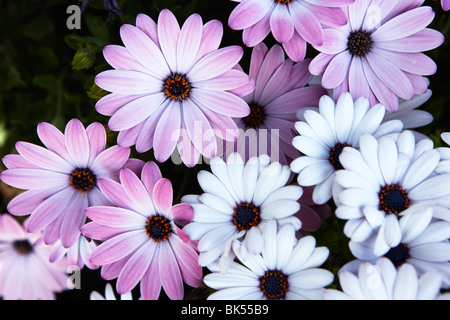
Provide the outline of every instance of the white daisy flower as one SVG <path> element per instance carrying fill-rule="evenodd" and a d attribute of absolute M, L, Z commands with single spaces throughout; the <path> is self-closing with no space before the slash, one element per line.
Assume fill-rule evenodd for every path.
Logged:
<path fill-rule="evenodd" d="M 268 220 L 275 219 L 280 224 L 291 223 L 295 225 L 296 230 L 300 229 L 301 223 L 299 219 L 293 216 L 301 208 L 298 200 L 302 195 L 303 191 L 301 187 L 296 185 L 286 186 L 291 173 L 288 165 L 284 166 L 277 162 L 270 163 L 268 155 L 251 158 L 245 165 L 239 153 L 233 153 L 228 157 L 227 162 L 218 157 L 213 158 L 210 164 L 212 172 L 202 171 L 198 173 L 198 181 L 204 193 L 198 196 L 190 195 L 183 197 L 182 201 L 191 204 L 194 210 L 194 220 L 184 227 L 183 231 L 193 240 L 198 240 L 199 262 L 200 266 L 207 266 L 220 257 L 222 270 L 226 270 L 227 266 L 235 257 L 231 246 L 234 241 L 242 241 L 243 248 L 254 254 L 260 253 L 262 249 L 262 240 L 261 229 Z"/>
<path fill-rule="evenodd" d="M 212 272 L 204 277 L 205 284 L 211 288 L 218 290 L 208 297 L 209 300 L 301 300 L 307 299 L 318 300 L 323 298 L 324 287 L 328 286 L 333 280 L 333 274 L 327 270 L 318 268 L 328 258 L 329 250 L 325 247 L 316 247 L 315 237 L 306 236 L 297 240 L 295 236 L 295 228 L 289 224 L 285 224 L 277 231 L 277 223 L 272 220 L 264 230 L 264 247 L 261 254 L 253 255 L 241 255 L 240 244 L 235 244 L 237 256 L 241 263 L 233 262 L 226 274 L 221 273 L 218 263 L 211 265 Z"/>
<path fill-rule="evenodd" d="M 337 203 L 336 216 L 347 221 L 343 232 L 354 242 L 359 242 L 368 239 L 373 233 L 377 234 L 375 251 L 382 254 L 385 249 L 395 247 L 400 243 L 402 235 L 399 221 L 400 217 L 410 214 L 420 214 L 424 207 L 440 205 L 450 193 L 450 175 L 437 175 L 433 172 L 440 162 L 439 152 L 434 148 L 431 139 L 425 139 L 416 143 L 412 131 L 405 131 L 398 135 L 383 136 L 379 139 L 367 134 L 360 136 L 360 151 L 353 148 L 345 148 L 340 157 L 340 161 L 344 169 L 335 173 L 335 181 L 340 185 L 341 190 L 337 196 Z"/>
<path fill-rule="evenodd" d="M 332 195 L 332 187 L 334 179 L 334 172 L 342 168 L 338 157 L 346 146 L 359 147 L 359 137 L 363 134 L 371 134 L 378 137 L 387 134 L 402 131 L 402 123 L 398 120 L 389 121 L 382 124 L 382 120 L 385 115 L 385 106 L 378 104 L 370 108 L 368 99 L 362 97 L 354 101 L 350 93 L 343 93 L 336 103 L 328 96 L 324 96 L 320 99 L 318 112 L 311 110 L 305 110 L 302 115 L 305 120 L 296 122 L 295 127 L 299 135 L 293 138 L 293 145 L 303 154 L 292 162 L 290 166 L 293 172 L 298 173 L 298 184 L 302 186 L 314 186 L 313 199 L 317 204 L 322 204 L 328 201 Z"/>
<path fill-rule="evenodd" d="M 100 293 L 96 291 L 92 291 L 90 295 L 90 300 L 117 300 L 117 299 L 111 284 L 107 283 L 105 287 L 105 292 L 104 296 L 100 294 Z M 130 292 L 120 295 L 120 300 L 132 300 L 132 295 L 131 290 Z"/>
<path fill-rule="evenodd" d="M 381 246 L 376 236 L 373 236 L 363 242 L 358 242 L 350 241 L 349 246 L 352 253 L 358 260 L 349 263 L 347 268 L 354 268 L 363 261 L 368 261 L 372 263 L 382 256 L 387 258 L 392 262 L 394 266 L 399 267 L 406 263 L 414 266 L 420 275 L 428 271 L 438 271 L 442 278 L 443 287 L 450 288 L 450 222 L 434 219 L 433 218 L 432 208 L 427 208 L 415 214 L 409 214 L 402 217 L 399 221 L 399 225 L 401 238 L 398 244 L 393 247 Z"/>
<path fill-rule="evenodd" d="M 343 291 L 332 289 L 325 289 L 324 296 L 324 300 L 442 300 L 446 300 L 450 299 L 450 294 L 441 294 L 441 279 L 438 272 L 431 271 L 424 273 L 419 277 L 415 268 L 409 264 L 403 264 L 400 268 L 396 269 L 393 263 L 387 258 L 379 258 L 375 264 L 364 262 L 360 264 L 359 268 L 355 273 L 348 271 L 343 271 L 339 273 L 339 281 Z"/>
<path fill-rule="evenodd" d="M 441 134 L 441 138 L 449 145 L 450 145 L 450 132 L 444 132 Z"/>

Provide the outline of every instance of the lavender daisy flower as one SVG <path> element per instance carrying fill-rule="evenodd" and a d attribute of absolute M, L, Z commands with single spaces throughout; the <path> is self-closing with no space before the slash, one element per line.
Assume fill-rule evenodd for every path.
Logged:
<path fill-rule="evenodd" d="M 326 94 L 326 90 L 320 85 L 306 86 L 312 76 L 308 70 L 310 59 L 294 64 L 291 59 L 286 59 L 281 46 L 275 45 L 269 50 L 265 44 L 261 43 L 253 48 L 250 64 L 249 76 L 255 80 L 255 90 L 243 97 L 250 107 L 250 114 L 244 118 L 236 120 L 238 128 L 242 130 L 237 141 L 232 143 L 235 147 L 231 148 L 229 142 L 225 149 L 227 157 L 230 153 L 237 151 L 246 161 L 252 157 L 267 153 L 271 158 L 272 162 L 279 161 L 283 166 L 300 155 L 292 144 L 293 132 L 295 131 L 294 124 L 296 120 L 296 112 L 302 108 L 317 106 L 322 95 Z"/>
<path fill-rule="evenodd" d="M 132 167 L 136 164 L 139 166 L 140 161 L 129 162 L 130 148 L 115 146 L 106 149 L 106 135 L 104 127 L 99 123 L 94 123 L 85 128 L 79 120 L 73 119 L 67 123 L 64 134 L 50 123 L 40 123 L 37 128 L 38 135 L 45 147 L 40 146 L 25 142 L 16 142 L 16 148 L 19 154 L 11 154 L 4 157 L 3 162 L 8 169 L 1 173 L 0 178 L 6 183 L 16 188 L 26 190 L 11 200 L 8 205 L 8 211 L 12 214 L 20 216 L 31 214 L 26 231 L 33 232 L 44 229 L 44 240 L 47 244 L 56 242 L 59 238 L 64 248 L 69 248 L 79 239 L 81 226 L 85 223 L 86 219 L 84 211 L 89 205 L 101 205 L 109 203 L 96 184 L 100 178 L 117 178 L 119 170 L 130 162 Z"/>
<path fill-rule="evenodd" d="M 43 243 L 41 232 L 33 233 L 28 233 L 25 229 L 18 221 L 8 214 L 2 214 L 0 217 L 0 296 L 5 300 L 55 300 L 55 294 L 67 289 L 68 279 L 66 272 L 68 267 L 67 260 L 63 259 L 52 264 L 49 259 L 52 247 Z M 28 221 L 24 221 L 25 227 Z"/>
<path fill-rule="evenodd" d="M 337 97 L 343 92 L 349 91 L 354 97 L 367 97 L 373 105 L 381 101 L 389 111 L 394 112 L 398 109 L 399 98 L 409 100 L 416 94 L 426 93 L 427 87 L 423 76 L 435 74 L 437 67 L 433 60 L 421 52 L 436 48 L 444 42 L 444 36 L 439 32 L 427 27 L 434 18 L 434 13 L 431 7 L 421 5 L 422 1 L 376 0 L 378 1 L 358 0 L 347 8 L 348 24 L 342 27 L 335 27 L 324 30 L 324 44 L 314 47 L 321 52 L 313 60 L 310 65 L 310 72 L 316 75 L 323 75 L 322 84 L 325 88 L 334 89 L 334 96 Z"/>
<path fill-rule="evenodd" d="M 347 5 L 352 4 L 355 0 L 278 0 L 241 0 L 239 5 L 231 12 L 229 19 L 229 25 L 232 29 L 239 30 L 243 30 L 243 41 L 246 46 L 252 47 L 263 41 L 271 31 L 275 39 L 282 44 L 287 54 L 293 61 L 297 62 L 303 60 L 305 56 L 307 42 L 316 45 L 321 45 L 324 40 L 324 36 L 323 27 L 340 26 L 347 24 L 347 18 L 343 10 Z"/>
<path fill-rule="evenodd" d="M 210 163 L 211 171 L 200 171 L 198 175 L 198 181 L 204 193 L 200 195 L 186 195 L 181 200 L 191 204 L 194 210 L 194 216 L 193 221 L 184 227 L 183 231 L 190 236 L 192 240 L 198 240 L 199 264 L 206 267 L 217 260 L 224 273 L 235 257 L 232 247 L 233 242 L 242 242 L 242 250 L 246 250 L 251 254 L 259 254 L 263 248 L 262 231 L 266 224 L 273 219 L 280 225 L 292 223 L 298 231 L 301 226 L 300 220 L 293 215 L 300 210 L 299 199 L 303 192 L 301 186 L 287 185 L 291 174 L 288 166 L 284 166 L 277 162 L 270 163 L 270 158 L 266 155 L 252 158 L 245 163 L 238 153 L 232 153 L 226 161 L 218 157 L 213 158 Z"/>
<path fill-rule="evenodd" d="M 118 294 L 124 294 L 131 291 L 139 282 L 142 300 L 158 300 L 162 286 L 170 299 L 179 300 L 183 298 L 184 293 L 183 282 L 191 286 L 196 287 L 200 285 L 202 280 L 202 269 L 198 263 L 198 255 L 187 236 L 178 226 L 182 226 L 191 221 L 193 214 L 193 208 L 187 203 L 172 205 L 173 193 L 171 182 L 167 179 L 161 177 L 161 173 L 154 162 L 147 162 L 142 169 L 141 178 L 127 168 L 120 170 L 120 183 L 109 179 L 100 179 L 99 184 L 100 188 L 115 206 L 95 206 L 87 208 L 86 213 L 92 221 L 85 225 L 82 229 L 84 235 L 103 241 L 93 252 L 90 259 L 92 263 L 102 266 L 102 277 L 107 280 L 117 278 L 116 289 Z"/>
<path fill-rule="evenodd" d="M 119 131 L 118 144 L 122 146 L 130 146 L 135 145 L 138 152 L 144 152 L 153 148 L 156 159 L 160 162 L 166 161 L 177 147 L 183 162 L 188 166 L 192 167 L 198 162 L 200 155 L 210 158 L 216 155 L 217 149 L 216 137 L 234 141 L 237 127 L 233 119 L 247 116 L 250 112 L 249 105 L 239 96 L 250 92 L 255 86 L 250 77 L 240 70 L 237 65 L 243 54 L 242 46 L 219 47 L 223 32 L 222 25 L 218 20 L 213 20 L 203 25 L 202 18 L 197 14 L 190 15 L 181 28 L 176 18 L 169 10 L 163 9 L 159 15 L 157 24 L 148 16 L 139 13 L 136 20 L 136 27 L 128 24 L 121 26 L 120 34 L 125 47 L 114 45 L 105 46 L 103 53 L 105 58 L 114 69 L 102 72 L 96 76 L 95 83 L 100 87 L 112 93 L 99 100 L 96 105 L 97 112 L 111 117 L 108 123 L 109 128 L 114 131 Z"/>

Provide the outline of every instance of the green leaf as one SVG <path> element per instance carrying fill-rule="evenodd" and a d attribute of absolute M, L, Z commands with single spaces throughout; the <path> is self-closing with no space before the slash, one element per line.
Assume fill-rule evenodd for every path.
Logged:
<path fill-rule="evenodd" d="M 88 69 L 93 66 L 94 63 L 96 58 L 94 49 L 89 48 L 83 48 L 77 50 L 71 64 L 73 69 L 77 70 Z"/>

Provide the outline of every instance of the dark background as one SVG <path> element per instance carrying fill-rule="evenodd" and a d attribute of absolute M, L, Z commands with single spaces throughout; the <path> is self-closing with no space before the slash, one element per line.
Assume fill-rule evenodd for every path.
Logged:
<path fill-rule="evenodd" d="M 0 157 L 15 152 L 14 145 L 16 141 L 26 141 L 41 145 L 36 133 L 37 123 L 45 121 L 53 124 L 63 131 L 66 124 L 72 118 L 79 118 L 86 126 L 97 120 L 106 126 L 108 119 L 95 111 L 95 102 L 103 93 L 94 86 L 93 78 L 101 71 L 111 68 L 102 57 L 102 48 L 108 44 L 122 44 L 119 35 L 119 27 L 126 22 L 134 25 L 137 13 L 144 13 L 156 20 L 160 11 L 166 7 L 177 16 L 180 26 L 191 13 L 199 13 L 205 22 L 214 19 L 222 21 L 225 30 L 221 46 L 240 45 L 246 50 L 241 64 L 247 72 L 251 48 L 245 48 L 242 42 L 242 31 L 234 31 L 227 27 L 228 16 L 238 3 L 228 0 L 117 0 L 123 15 L 116 15 L 106 10 L 101 0 L 92 0 L 82 14 L 81 29 L 69 30 L 65 24 L 70 15 L 65 11 L 72 3 L 81 7 L 82 1 L 45 0 L 11 1 L 0 0 L 1 17 L 0 22 Z M 450 59 L 448 39 L 440 47 L 427 53 L 438 65 L 438 72 L 429 78 L 433 97 L 420 108 L 432 113 L 434 120 L 430 125 L 417 130 L 433 138 L 436 147 L 441 146 L 440 132 L 450 131 L 450 81 L 448 76 Z M 206 163 L 189 169 L 182 165 L 175 166 L 169 161 L 159 165 L 164 177 L 171 179 L 174 187 L 175 202 L 184 194 L 201 192 L 197 183 L 196 176 L 199 170 L 207 168 Z M 339 230 L 340 224 L 331 217 L 315 235 L 322 244 L 334 247 L 330 263 L 340 265 L 346 252 L 345 243 Z M 81 289 L 58 294 L 58 299 L 88 299 L 91 291 L 96 290 L 103 294 L 106 282 L 101 279 L 99 270 L 91 270 L 84 268 L 81 275 Z M 441 31 L 447 39 L 450 28 L 449 12 L 443 12 L 439 1 L 428 0 L 424 3 L 433 7 L 437 16 L 429 27 Z M 7 202 L 20 191 L 11 188 L 0 182 L 0 213 L 6 213 Z M 206 297 L 201 288 L 191 293 L 192 288 L 186 288 L 186 294 L 193 299 Z M 151 150 L 143 154 L 136 154 L 132 148 L 133 156 L 146 161 L 155 159 Z M 116 143 L 116 133 L 107 132 L 111 146 Z M 309 46 L 306 57 L 313 57 L 317 53 Z M 264 42 L 270 47 L 276 42 L 269 36 Z M 140 296 L 136 287 L 133 291 L 135 297 Z M 163 290 L 160 297 L 166 299 Z M 4 169 L 0 162 L 0 171 Z"/>

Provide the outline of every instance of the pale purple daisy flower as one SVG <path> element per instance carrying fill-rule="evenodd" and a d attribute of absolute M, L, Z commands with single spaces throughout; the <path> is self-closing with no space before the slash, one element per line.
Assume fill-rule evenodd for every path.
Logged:
<path fill-rule="evenodd" d="M 161 177 L 161 173 L 154 162 L 147 162 L 142 169 L 141 179 L 130 170 L 125 168 L 120 171 L 120 183 L 109 179 L 100 179 L 99 184 L 100 188 L 115 206 L 94 206 L 87 209 L 86 214 L 93 221 L 88 223 L 82 228 L 83 234 L 103 242 L 91 254 L 91 262 L 102 266 L 102 277 L 107 280 L 117 278 L 116 289 L 118 294 L 124 294 L 130 291 L 139 283 L 142 300 L 158 300 L 162 286 L 170 299 L 177 300 L 182 299 L 184 294 L 183 281 L 196 288 L 202 281 L 202 269 L 198 263 L 198 254 L 187 236 L 178 226 L 182 226 L 191 221 L 193 216 L 193 208 L 187 203 L 172 205 L 173 192 L 170 180 Z"/>
<path fill-rule="evenodd" d="M 43 241 L 41 232 L 32 233 L 28 233 L 22 225 L 18 221 L 8 214 L 2 214 L 0 217 L 0 296 L 5 300 L 53 300 L 56 298 L 55 294 L 67 289 L 68 277 L 66 273 L 68 265 L 67 260 L 63 259 L 57 262 L 52 263 L 48 260 L 53 246 L 46 245 Z M 28 221 L 24 221 L 25 226 Z"/>
<path fill-rule="evenodd" d="M 263 41 L 271 31 L 276 41 L 282 44 L 287 54 L 292 60 L 297 62 L 303 60 L 306 54 L 307 42 L 316 45 L 322 45 L 324 38 L 323 28 L 328 27 L 333 27 L 345 25 L 348 21 L 343 9 L 348 5 L 351 4 L 356 0 L 242 0 L 230 14 L 229 21 L 230 28 L 237 30 L 243 30 L 243 41 L 246 46 L 252 47 Z"/>
<path fill-rule="evenodd" d="M 426 93 L 427 87 L 426 82 L 423 76 L 435 74 L 437 67 L 433 60 L 421 52 L 436 48 L 443 43 L 444 37 L 440 32 L 426 27 L 433 21 L 434 13 L 431 7 L 421 5 L 424 1 L 403 0 L 358 0 L 347 8 L 348 24 L 342 27 L 325 28 L 323 45 L 314 47 L 320 52 L 313 60 L 310 65 L 310 72 L 316 75 L 323 75 L 322 84 L 325 88 L 334 89 L 334 96 L 337 97 L 343 92 L 349 91 L 354 97 L 367 97 L 373 105 L 379 102 L 385 105 L 388 110 L 394 112 L 398 109 L 399 98 L 409 100 L 416 94 Z"/>
<path fill-rule="evenodd" d="M 237 151 L 246 161 L 252 157 L 267 153 L 273 162 L 278 161 L 284 165 L 289 164 L 291 160 L 299 157 L 299 152 L 292 144 L 292 140 L 295 130 L 296 112 L 302 108 L 317 106 L 322 95 L 326 94 L 326 90 L 321 86 L 317 85 L 307 86 L 312 76 L 308 70 L 310 59 L 294 64 L 291 59 L 285 59 L 285 55 L 281 46 L 275 45 L 269 50 L 263 42 L 254 47 L 252 52 L 249 71 L 250 77 L 255 80 L 255 90 L 243 97 L 250 107 L 250 114 L 244 118 L 236 119 L 237 126 L 241 131 L 236 142 L 228 142 L 225 147 L 226 156 Z"/>
<path fill-rule="evenodd" d="M 200 155 L 210 158 L 216 155 L 217 149 L 216 137 L 234 140 L 237 127 L 233 119 L 247 116 L 250 112 L 249 105 L 239 96 L 250 92 L 255 86 L 250 77 L 240 70 L 238 63 L 243 55 L 243 48 L 239 46 L 230 46 L 219 49 L 223 31 L 222 24 L 216 19 L 203 24 L 201 16 L 195 13 L 189 16 L 181 28 L 172 12 L 164 8 L 159 15 L 157 24 L 149 17 L 143 14 L 137 16 L 136 27 L 128 24 L 121 26 L 120 33 L 124 46 L 109 45 L 104 48 L 104 57 L 115 70 L 108 70 L 96 75 L 95 82 L 98 86 L 112 93 L 99 100 L 96 105 L 96 110 L 103 115 L 111 116 L 108 123 L 109 128 L 114 131 L 119 131 L 118 145 L 125 146 L 135 145 L 137 151 L 141 153 L 153 149 L 157 161 L 162 162 L 168 159 L 177 147 L 183 162 L 188 166 L 192 167 L 198 162 Z"/>
<path fill-rule="evenodd" d="M 78 239 L 80 235 L 80 228 L 86 221 L 84 210 L 91 205 L 101 205 L 109 203 L 98 187 L 96 182 L 101 178 L 117 178 L 119 170 L 128 164 L 137 169 L 141 161 L 129 161 L 130 149 L 116 145 L 106 149 L 106 133 L 104 127 L 100 123 L 96 122 L 85 128 L 78 119 L 73 119 L 67 123 L 64 133 L 49 123 L 40 123 L 37 128 L 38 135 L 45 147 L 40 146 L 26 142 L 16 142 L 16 148 L 19 154 L 6 155 L 2 160 L 8 169 L 1 173 L 0 178 L 7 184 L 19 189 L 27 190 L 11 200 L 8 205 L 8 210 L 11 214 L 21 216 L 30 215 L 26 231 L 33 232 L 44 229 L 44 240 L 47 244 L 56 242 L 59 238 L 65 248 L 71 247 Z"/>

